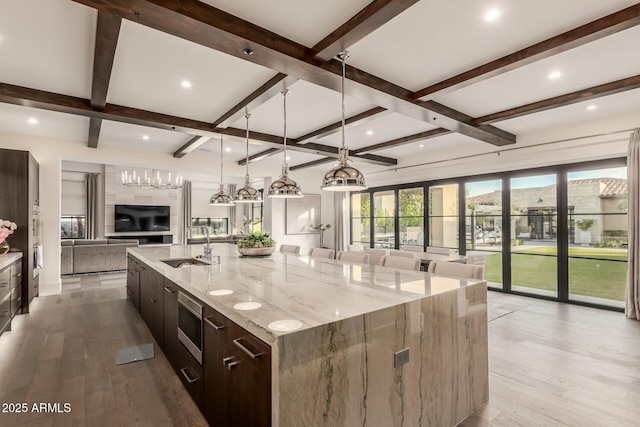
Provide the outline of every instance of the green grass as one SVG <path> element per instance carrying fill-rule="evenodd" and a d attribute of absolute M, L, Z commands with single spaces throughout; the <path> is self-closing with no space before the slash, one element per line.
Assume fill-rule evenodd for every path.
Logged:
<path fill-rule="evenodd" d="M 623 301 L 626 279 L 627 263 L 610 260 L 627 260 L 627 252 L 623 250 L 599 248 L 571 247 L 569 251 L 569 294 L 595 297 L 619 301 Z M 512 256 L 512 285 L 557 292 L 557 258 L 550 256 L 536 256 L 540 255 L 556 255 L 556 248 L 543 246 L 516 251 Z M 502 257 L 500 253 L 487 255 L 485 267 L 485 278 L 490 282 L 502 283 Z M 579 257 L 602 258 L 606 260 L 597 260 L 585 259 Z"/>

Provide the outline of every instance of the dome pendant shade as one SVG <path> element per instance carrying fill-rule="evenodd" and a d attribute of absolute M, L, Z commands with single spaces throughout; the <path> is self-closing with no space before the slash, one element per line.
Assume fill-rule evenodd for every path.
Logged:
<path fill-rule="evenodd" d="M 340 160 L 338 165 L 327 172 L 324 177 L 322 182 L 321 189 L 327 191 L 359 191 L 367 188 L 363 174 L 357 169 L 351 166 L 347 162 L 347 149 L 340 149 Z"/>
<path fill-rule="evenodd" d="M 210 197 L 209 205 L 220 206 L 234 206 L 234 203 L 231 197 L 224 189 L 224 185 L 221 183 L 219 191 Z"/>
<path fill-rule="evenodd" d="M 269 189 L 268 196 L 274 198 L 302 198 L 303 196 L 300 186 L 288 176 L 288 166 L 285 162 L 282 169 L 282 175 L 272 183 Z"/>
<path fill-rule="evenodd" d="M 245 183 L 243 187 L 239 189 L 236 193 L 234 203 L 261 203 L 262 199 L 260 191 L 251 186 L 250 181 L 249 175 L 245 175 Z"/>

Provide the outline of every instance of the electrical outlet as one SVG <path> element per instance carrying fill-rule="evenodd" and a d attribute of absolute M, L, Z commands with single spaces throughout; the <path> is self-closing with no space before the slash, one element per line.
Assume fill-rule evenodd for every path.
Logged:
<path fill-rule="evenodd" d="M 409 348 L 406 348 L 394 353 L 394 368 L 398 368 L 405 364 L 409 362 Z"/>

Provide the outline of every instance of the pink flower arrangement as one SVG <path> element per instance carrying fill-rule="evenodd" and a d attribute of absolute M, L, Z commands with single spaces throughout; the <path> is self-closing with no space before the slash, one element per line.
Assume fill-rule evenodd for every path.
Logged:
<path fill-rule="evenodd" d="M 0 219 L 0 243 L 4 242 L 7 237 L 11 234 L 17 229 L 17 225 L 13 222 L 8 221 Z"/>

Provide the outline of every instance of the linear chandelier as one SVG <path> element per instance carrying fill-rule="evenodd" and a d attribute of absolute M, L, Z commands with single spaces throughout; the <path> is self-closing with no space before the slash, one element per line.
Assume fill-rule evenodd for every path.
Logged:
<path fill-rule="evenodd" d="M 178 189 L 182 187 L 183 183 L 183 176 L 177 173 L 172 175 L 172 172 L 162 173 L 161 171 L 153 170 L 145 170 L 140 174 L 135 168 L 131 173 L 126 170 L 122 172 L 121 177 L 122 185 L 135 188 L 158 189 Z"/>

